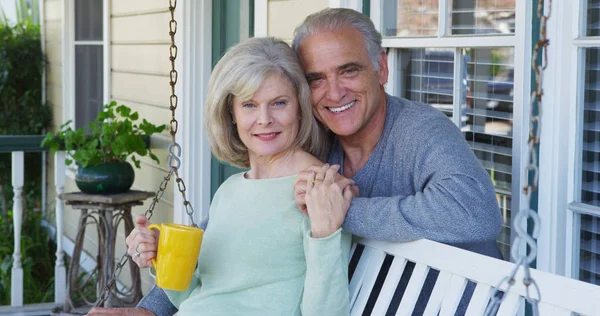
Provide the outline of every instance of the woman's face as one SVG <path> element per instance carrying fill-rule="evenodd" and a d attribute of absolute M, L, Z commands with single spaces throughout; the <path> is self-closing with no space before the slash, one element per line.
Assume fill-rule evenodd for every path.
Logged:
<path fill-rule="evenodd" d="M 241 140 L 248 149 L 249 156 L 251 160 L 261 157 L 269 157 L 285 153 L 293 148 L 294 141 L 298 133 L 300 120 L 298 100 L 293 86 L 289 79 L 279 73 L 266 78 L 250 100 L 244 100 L 234 97 L 232 114 Z"/>

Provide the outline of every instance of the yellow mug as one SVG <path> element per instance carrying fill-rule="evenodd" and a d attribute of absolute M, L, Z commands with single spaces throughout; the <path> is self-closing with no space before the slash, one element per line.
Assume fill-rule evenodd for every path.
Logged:
<path fill-rule="evenodd" d="M 203 234 L 203 230 L 199 228 L 178 224 L 168 223 L 148 225 L 148 229 L 157 229 L 160 233 L 156 258 L 152 258 L 152 262 L 156 271 L 156 284 L 160 287 L 166 289 L 180 291 L 186 290 L 189 286 L 196 266 L 200 250 Z"/>

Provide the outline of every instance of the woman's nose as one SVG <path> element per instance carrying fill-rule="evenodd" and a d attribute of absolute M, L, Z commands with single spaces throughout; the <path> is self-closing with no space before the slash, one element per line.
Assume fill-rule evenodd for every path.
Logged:
<path fill-rule="evenodd" d="M 260 115 L 258 121 L 259 124 L 261 125 L 265 125 L 265 126 L 269 125 L 273 123 L 273 119 L 271 111 L 272 110 L 267 107 L 263 107 L 260 111 Z"/>

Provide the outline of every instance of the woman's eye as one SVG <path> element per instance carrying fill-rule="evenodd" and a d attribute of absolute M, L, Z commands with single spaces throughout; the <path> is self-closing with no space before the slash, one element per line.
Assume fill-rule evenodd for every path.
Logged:
<path fill-rule="evenodd" d="M 274 106 L 279 107 L 285 106 L 288 103 L 285 101 L 276 101 L 274 104 Z"/>
<path fill-rule="evenodd" d="M 250 103 L 245 103 L 247 104 L 243 104 L 242 107 L 247 108 L 251 108 L 255 107 L 254 104 Z"/>

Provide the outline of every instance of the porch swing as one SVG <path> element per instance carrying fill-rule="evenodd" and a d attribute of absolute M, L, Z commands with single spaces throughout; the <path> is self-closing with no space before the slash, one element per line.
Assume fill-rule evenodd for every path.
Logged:
<path fill-rule="evenodd" d="M 547 61 L 546 49 L 548 42 L 546 35 L 546 22 L 550 16 L 551 0 L 546 0 L 549 9 L 546 16 L 543 11 L 544 0 L 538 0 L 537 15 L 540 21 L 540 35 L 532 53 L 532 66 L 536 75 L 536 89 L 531 93 L 528 164 L 524 170 L 530 181 L 523 189 L 527 205 L 519 211 L 513 223 L 518 236 L 513 242 L 511 256 L 515 264 L 425 239 L 403 243 L 384 242 L 354 237 L 349 263 L 349 284 L 351 315 L 411 315 L 416 305 L 425 306 L 423 315 L 453 315 L 462 300 L 468 304 L 465 315 L 471 316 L 488 315 L 519 315 L 526 301 L 530 305 L 533 315 L 600 315 L 600 287 L 580 281 L 537 270 L 529 267 L 537 255 L 536 239 L 539 233 L 540 220 L 536 212 L 530 209 L 530 199 L 537 186 L 538 176 L 536 147 L 539 143 L 542 99 L 542 80 Z M 177 50 L 175 43 L 177 24 L 174 14 L 177 0 L 168 0 L 171 19 L 169 23 L 171 69 L 170 74 L 171 93 L 170 98 L 171 121 L 170 126 L 171 143 L 168 148 L 169 155 L 168 160 L 169 170 L 145 213 L 146 218 L 150 219 L 173 174 L 183 200 L 183 204 L 192 226 L 196 226 L 193 215 L 195 211 L 186 196 L 186 186 L 179 174 L 181 147 L 176 141 L 178 123 L 174 115 L 179 101 L 175 91 L 178 75 L 175 65 Z M 111 293 L 122 269 L 130 258 L 125 253 L 116 265 L 112 279 L 108 282 L 96 306 L 101 306 Z M 425 281 L 431 274 L 437 274 L 432 291 L 428 296 L 421 293 Z M 471 298 L 462 296 L 469 283 L 475 285 Z M 530 236 L 527 231 L 527 221 L 533 222 L 533 232 Z M 541 49 L 543 53 L 543 67 L 537 56 Z"/>

